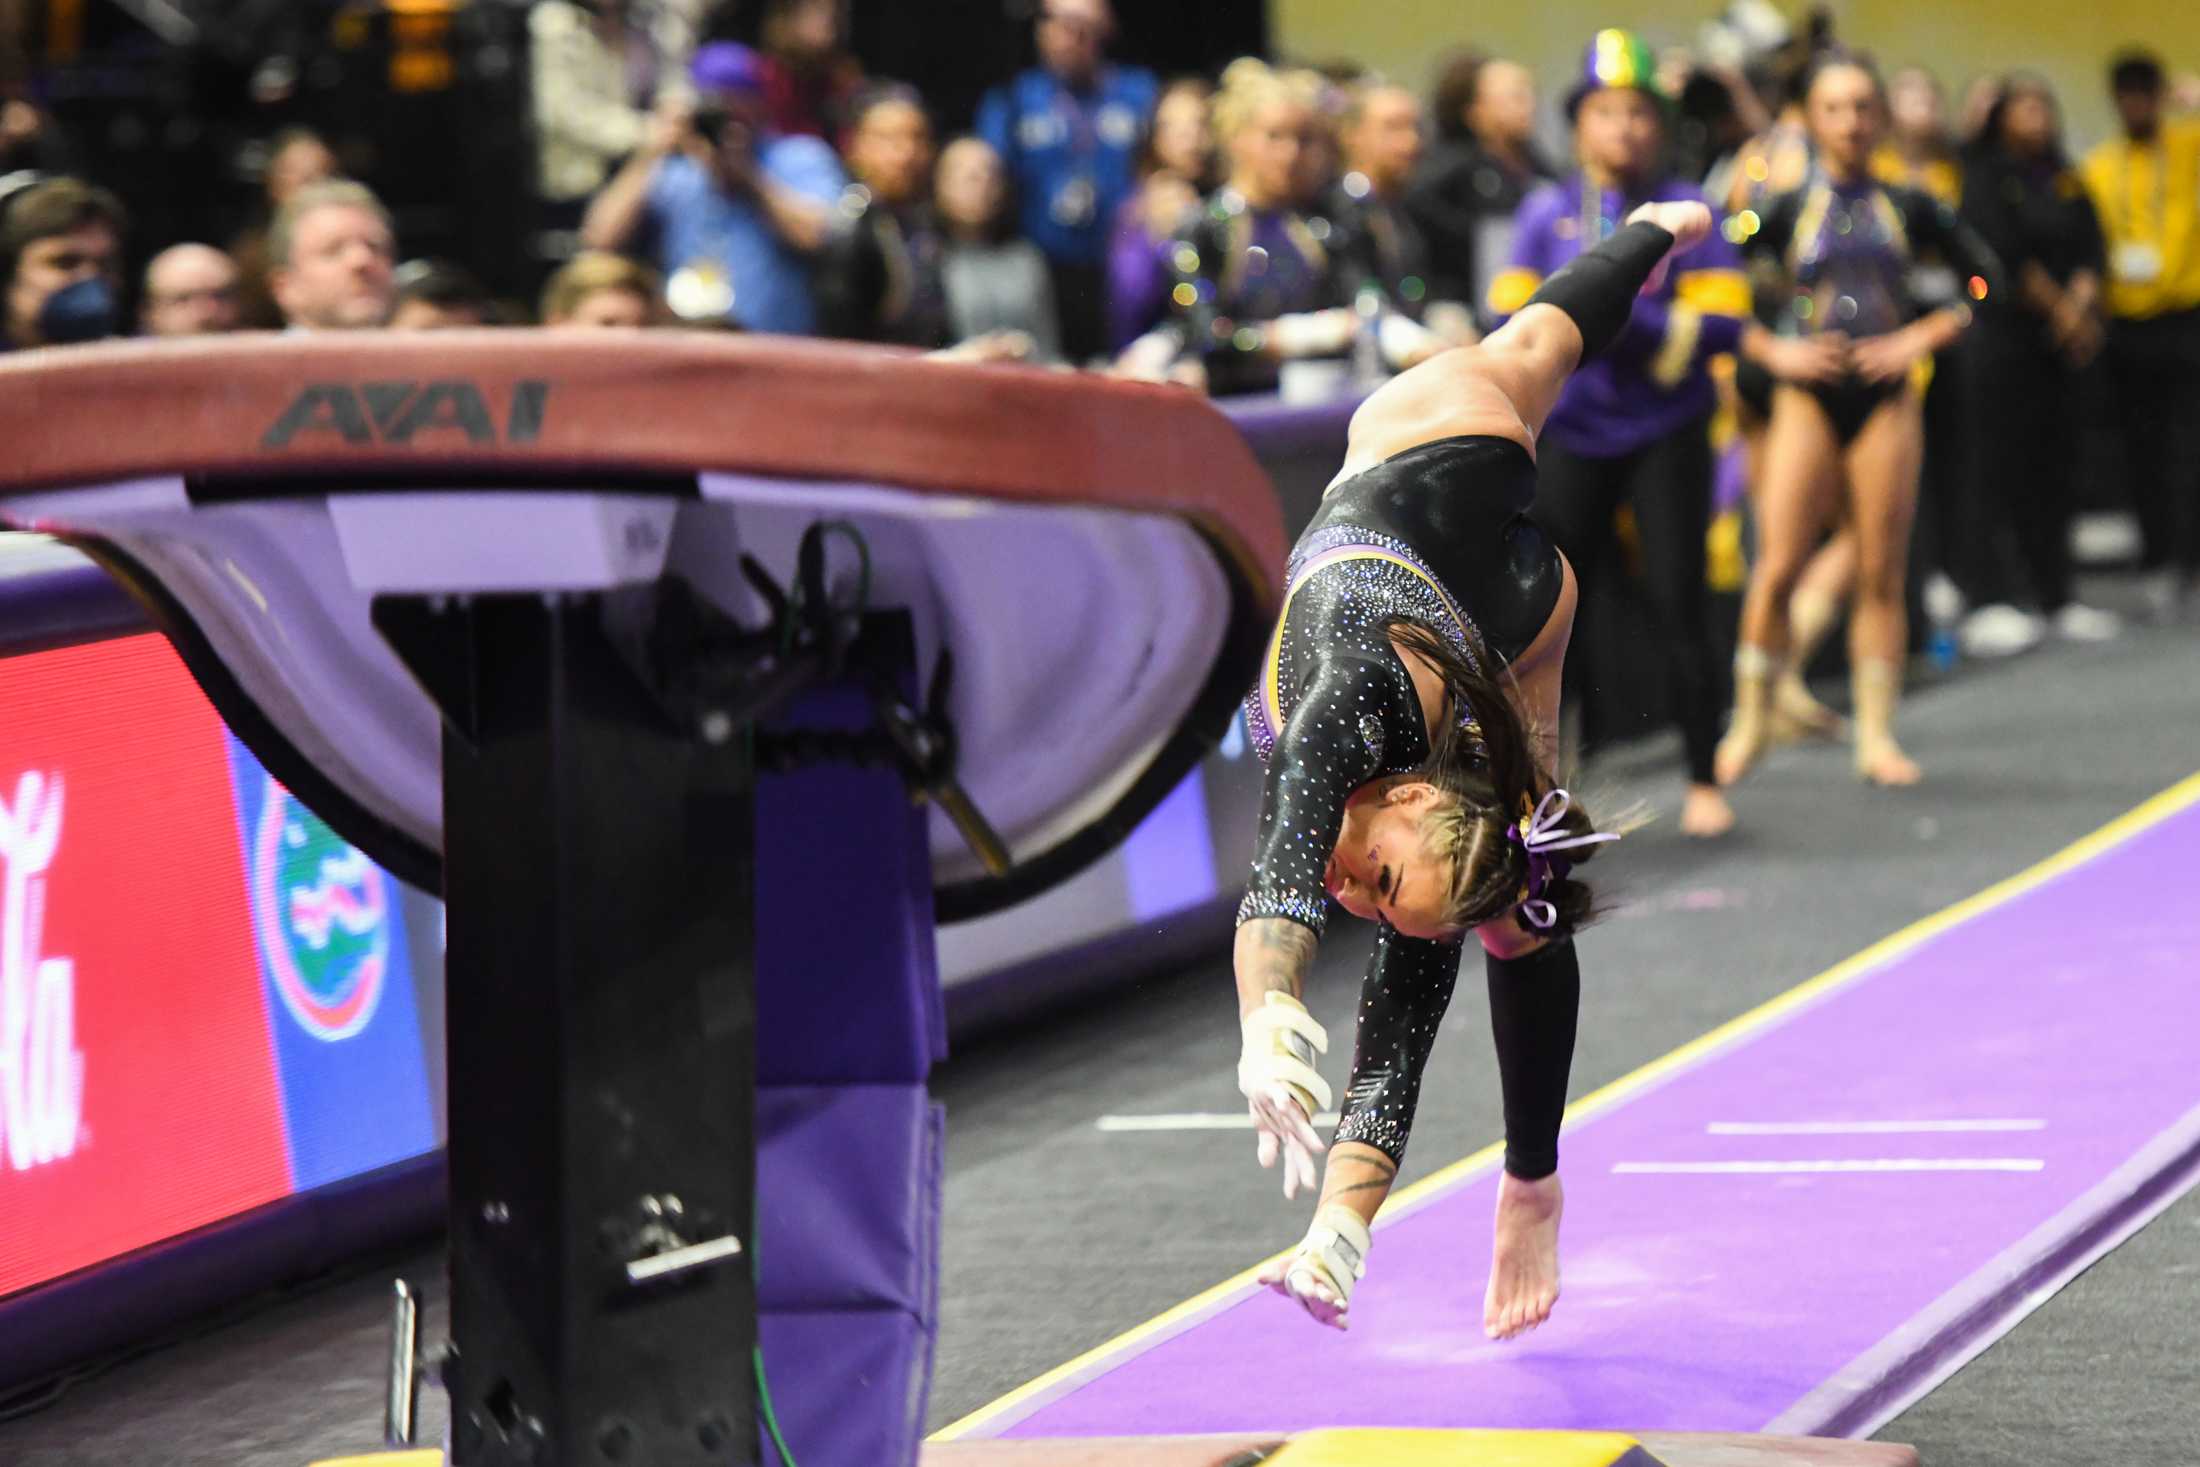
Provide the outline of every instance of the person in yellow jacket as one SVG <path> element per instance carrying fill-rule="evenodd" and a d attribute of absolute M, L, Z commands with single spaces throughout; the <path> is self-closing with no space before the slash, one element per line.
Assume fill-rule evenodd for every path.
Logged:
<path fill-rule="evenodd" d="M 2110 320 L 2108 351 L 2112 396 L 2126 450 L 2126 471 L 2140 519 L 2149 598 L 2157 615 L 2170 620 L 2193 594 L 2200 577 L 2200 114 L 2167 115 L 2168 88 L 2161 63 L 2149 53 L 2129 51 L 2112 63 L 2109 82 L 2124 135 L 2094 148 L 2081 170 L 2104 230 L 2109 278 L 2105 301 Z"/>

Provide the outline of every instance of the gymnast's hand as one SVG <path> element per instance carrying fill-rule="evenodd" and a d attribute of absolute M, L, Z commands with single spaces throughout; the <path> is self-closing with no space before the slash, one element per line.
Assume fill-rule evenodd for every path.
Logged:
<path fill-rule="evenodd" d="M 1685 251 L 1708 236 L 1713 226 L 1713 219 L 1708 206 L 1698 201 L 1670 201 L 1644 204 L 1629 215 L 1627 223 L 1646 221 L 1666 230 L 1676 238 L 1672 253 Z"/>
<path fill-rule="evenodd" d="M 1327 1149 L 1312 1125 L 1312 1116 L 1328 1105 L 1333 1092 L 1314 1067 L 1315 1057 L 1328 1049 L 1326 1032 L 1293 996 L 1269 991 L 1262 1006 L 1241 1018 L 1241 1055 L 1238 1067 L 1239 1088 L 1246 1098 L 1256 1134 L 1256 1156 L 1264 1169 L 1283 1163 L 1282 1189 L 1287 1200 L 1295 1197 L 1300 1189 L 1314 1191 L 1318 1179 L 1314 1159 Z"/>

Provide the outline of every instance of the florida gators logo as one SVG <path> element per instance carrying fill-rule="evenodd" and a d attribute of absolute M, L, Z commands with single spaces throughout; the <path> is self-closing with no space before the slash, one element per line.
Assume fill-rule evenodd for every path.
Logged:
<path fill-rule="evenodd" d="M 337 1041 L 358 1033 L 371 1020 L 380 998 L 388 966 L 390 934 L 388 877 L 356 848 L 344 841 L 270 776 L 256 834 L 253 865 L 254 906 L 261 947 L 278 992 L 293 1018 L 309 1033 L 322 1041 Z"/>

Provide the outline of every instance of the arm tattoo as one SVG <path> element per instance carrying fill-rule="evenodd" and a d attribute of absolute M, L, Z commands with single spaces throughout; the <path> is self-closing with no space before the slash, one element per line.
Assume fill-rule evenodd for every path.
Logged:
<path fill-rule="evenodd" d="M 1398 1173 L 1395 1165 L 1383 1160 L 1353 1156 L 1338 1158 L 1336 1165 L 1360 1165 L 1378 1174 L 1373 1178 L 1341 1188 L 1337 1195 L 1341 1196 L 1369 1190 L 1388 1190 Z"/>
<path fill-rule="evenodd" d="M 1256 994 L 1277 990 L 1298 998 L 1303 992 L 1304 979 L 1316 951 L 1318 939 L 1311 929 L 1285 918 L 1260 918 L 1244 923 L 1237 931 L 1234 954 L 1241 991 Z"/>

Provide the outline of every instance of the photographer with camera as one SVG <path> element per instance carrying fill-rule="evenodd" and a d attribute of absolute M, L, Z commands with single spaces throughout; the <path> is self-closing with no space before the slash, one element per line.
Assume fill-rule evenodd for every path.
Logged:
<path fill-rule="evenodd" d="M 724 321 L 752 331 L 809 335 L 816 327 L 809 263 L 827 239 L 832 209 L 847 181 L 830 146 L 815 137 L 774 135 L 767 128 L 763 68 L 754 51 L 729 41 L 702 47 L 693 64 L 696 104 L 667 103 L 655 114 L 643 145 L 590 205 L 581 231 L 586 248 L 638 254 L 653 261 L 665 275 L 667 300 L 675 315 L 692 322 Z"/>

